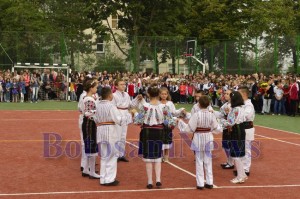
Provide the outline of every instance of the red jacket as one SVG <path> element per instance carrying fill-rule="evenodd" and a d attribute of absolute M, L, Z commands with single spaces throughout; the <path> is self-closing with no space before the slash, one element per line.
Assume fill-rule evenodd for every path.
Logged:
<path fill-rule="evenodd" d="M 293 100 L 298 100 L 298 92 L 297 83 L 295 83 L 291 86 L 290 93 L 290 99 Z"/>

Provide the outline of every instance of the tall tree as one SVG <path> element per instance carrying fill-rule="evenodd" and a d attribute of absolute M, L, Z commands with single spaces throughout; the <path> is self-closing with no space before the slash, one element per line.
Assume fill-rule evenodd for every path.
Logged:
<path fill-rule="evenodd" d="M 153 38 L 152 36 L 163 35 L 177 35 L 178 31 L 184 32 L 183 25 L 180 24 L 180 20 L 185 13 L 189 0 L 146 0 L 142 1 L 138 0 L 117 0 L 113 1 L 107 0 L 100 1 L 96 0 L 90 0 L 90 12 L 89 16 L 93 23 L 93 28 L 100 32 L 109 32 L 117 45 L 124 54 L 129 57 L 129 53 L 120 48 L 118 41 L 107 20 L 108 17 L 112 15 L 119 15 L 119 21 L 118 28 L 122 30 L 127 36 L 128 42 L 131 46 L 134 53 L 133 55 L 134 59 L 134 69 L 135 71 L 139 70 L 140 57 L 142 48 L 146 43 L 150 43 Z M 103 23 L 101 23 L 104 19 L 108 26 L 107 30 L 102 28 Z"/>

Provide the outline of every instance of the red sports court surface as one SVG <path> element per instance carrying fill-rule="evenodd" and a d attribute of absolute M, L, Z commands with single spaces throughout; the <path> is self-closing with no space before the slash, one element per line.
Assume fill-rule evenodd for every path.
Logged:
<path fill-rule="evenodd" d="M 99 181 L 81 177 L 80 166 L 80 155 L 75 150 L 79 143 L 78 115 L 77 111 L 1 111 L 0 130 L 1 163 L 0 168 L 0 198 L 100 198 L 104 197 L 117 198 L 164 198 L 168 197 L 177 198 L 189 197 L 196 198 L 203 196 L 207 198 L 217 197 L 228 198 L 298 198 L 300 193 L 300 135 L 292 133 L 256 126 L 256 139 L 253 163 L 249 179 L 246 183 L 238 185 L 229 182 L 233 177 L 232 170 L 222 170 L 220 164 L 226 159 L 221 147 L 219 134 L 215 139 L 217 148 L 213 153 L 214 157 L 213 162 L 214 182 L 215 188 L 211 190 L 196 190 L 195 169 L 194 157 L 188 146 L 181 138 L 175 129 L 175 149 L 172 153 L 174 157 L 170 159 L 170 163 L 162 164 L 162 189 L 146 189 L 147 180 L 145 166 L 141 159 L 137 157 L 137 141 L 139 134 L 139 127 L 133 125 L 129 126 L 128 135 L 127 154 L 134 157 L 129 157 L 130 163 L 119 162 L 117 179 L 121 182 L 118 187 L 104 187 L 99 185 Z M 62 137 L 63 141 L 59 145 L 62 149 L 62 154 L 55 158 L 44 158 L 44 151 L 46 146 L 44 140 L 45 133 L 54 133 Z M 50 155 L 54 155 L 57 151 L 54 147 L 50 147 Z M 55 137 L 51 136 L 51 143 L 55 142 Z"/>

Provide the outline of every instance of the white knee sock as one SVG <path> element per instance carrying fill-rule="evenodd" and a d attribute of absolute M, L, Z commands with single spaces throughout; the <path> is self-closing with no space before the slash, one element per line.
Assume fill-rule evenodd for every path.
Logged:
<path fill-rule="evenodd" d="M 148 184 L 152 184 L 153 183 L 152 176 L 152 163 L 150 162 L 151 163 L 147 162 L 146 165 L 146 169 L 148 180 Z"/>
<path fill-rule="evenodd" d="M 99 175 L 95 173 L 95 165 L 96 157 L 94 156 L 90 156 L 88 160 L 89 160 L 90 176 L 97 177 L 101 177 Z"/>
<path fill-rule="evenodd" d="M 156 178 L 156 182 L 161 182 L 161 162 L 156 162 L 155 165 L 155 170 Z"/>

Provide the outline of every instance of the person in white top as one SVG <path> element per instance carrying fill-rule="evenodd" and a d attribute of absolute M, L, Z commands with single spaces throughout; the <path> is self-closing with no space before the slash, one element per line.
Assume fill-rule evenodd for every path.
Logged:
<path fill-rule="evenodd" d="M 175 127 L 176 123 L 169 110 L 168 106 L 166 106 L 159 101 L 159 89 L 156 85 L 152 85 L 148 90 L 148 94 L 150 99 L 150 103 L 146 103 L 144 100 L 140 103 L 139 112 L 135 114 L 134 123 L 140 125 L 141 125 L 141 129 L 139 143 L 139 150 L 138 154 L 142 155 L 143 159 L 146 164 L 146 169 L 148 180 L 147 189 L 153 189 L 152 170 L 152 163 L 154 163 L 155 167 L 156 183 L 156 187 L 162 187 L 161 178 L 161 173 L 162 151 L 162 146 L 166 138 L 166 134 L 165 127 L 172 129 Z"/>
<path fill-rule="evenodd" d="M 97 91 L 98 83 L 96 79 L 90 79 L 84 82 L 84 89 L 87 93 L 83 100 L 83 114 L 82 131 L 85 150 L 85 154 L 87 155 L 87 160 L 84 166 L 83 167 L 82 176 L 84 177 L 88 177 L 88 175 L 90 179 L 99 179 L 100 177 L 99 175 L 95 173 L 95 160 L 98 153 L 98 148 L 96 136 L 96 124 L 94 120 L 94 118 L 96 111 L 96 101 L 93 96 L 96 92 Z"/>
<path fill-rule="evenodd" d="M 245 139 L 246 142 L 244 143 L 246 144 L 245 149 L 245 156 L 242 160 L 244 167 L 245 172 L 248 177 L 250 174 L 251 160 L 252 156 L 251 154 L 252 142 L 254 139 L 255 127 L 254 129 L 253 122 L 255 118 L 255 110 L 253 105 L 251 101 L 248 97 L 249 95 L 249 91 L 248 87 L 242 86 L 244 87 L 240 87 L 238 91 L 239 91 L 243 98 L 244 102 L 245 105 L 243 107 L 244 111 L 245 119 L 244 123 L 246 136 Z"/>
<path fill-rule="evenodd" d="M 168 107 L 172 115 L 172 116 L 179 117 L 182 112 L 185 109 L 183 108 L 178 109 L 180 110 L 176 110 L 175 106 L 171 100 L 171 97 L 167 88 L 165 87 L 161 87 L 160 90 L 160 96 L 159 94 L 160 102 L 163 104 Z M 172 140 L 173 136 L 172 129 L 168 129 L 169 132 L 166 133 L 167 137 L 166 139 L 166 143 L 164 143 L 162 147 L 164 154 L 163 152 L 164 157 L 163 158 L 163 162 L 168 162 L 169 154 L 169 150 L 172 146 L 173 141 Z"/>
<path fill-rule="evenodd" d="M 100 149 L 101 162 L 100 163 L 101 167 L 100 172 L 100 185 L 109 186 L 115 186 L 119 184 L 119 181 L 116 180 L 118 152 L 115 146 L 119 140 L 120 135 L 118 135 L 117 126 L 127 125 L 132 119 L 130 114 L 130 117 L 120 115 L 120 112 L 112 102 L 113 97 L 112 90 L 107 87 L 102 88 L 101 96 L 102 100 L 97 103 L 97 108 L 95 117 L 95 121 L 97 126 L 97 142 Z"/>
<path fill-rule="evenodd" d="M 200 107 L 198 102 L 199 102 L 200 97 L 205 95 L 205 92 L 201 90 L 196 90 L 194 95 L 196 103 L 193 106 L 191 110 L 191 115 L 192 115 L 197 112 L 200 111 Z M 210 104 L 207 108 L 210 112 L 214 112 L 214 110 Z"/>
<path fill-rule="evenodd" d="M 199 102 L 200 107 L 200 111 L 193 114 L 191 118 L 187 124 L 180 119 L 178 123 L 178 127 L 181 133 L 194 133 L 191 148 L 195 153 L 196 159 L 196 173 L 197 189 L 201 189 L 205 188 L 212 189 L 213 187 L 212 157 L 212 151 L 214 147 L 213 138 L 212 133 L 222 133 L 222 128 L 218 123 L 216 117 L 213 113 L 209 112 L 207 107 L 209 106 L 210 102 L 209 97 L 204 95 L 200 97 Z M 204 169 L 206 175 L 205 180 L 206 178 L 206 184 L 204 184 Z"/>
<path fill-rule="evenodd" d="M 283 97 L 284 92 L 281 86 L 279 81 L 277 80 L 275 81 L 274 82 L 275 85 L 274 90 L 275 101 L 274 106 L 274 114 L 272 115 L 276 114 L 280 115 L 283 111 L 282 112 L 284 104 L 282 103 Z"/>
<path fill-rule="evenodd" d="M 113 93 L 113 98 L 112 102 L 119 110 L 122 115 L 123 116 L 128 117 L 129 114 L 130 116 L 129 109 L 132 108 L 136 107 L 142 98 L 143 98 L 142 95 L 138 95 L 135 99 L 131 101 L 129 94 L 125 92 L 126 86 L 125 82 L 122 80 L 115 80 L 115 85 L 117 89 L 115 93 Z M 126 140 L 127 134 L 128 124 L 125 124 L 121 126 L 117 126 L 117 130 L 119 133 L 120 137 L 119 148 L 120 154 L 119 161 L 128 162 L 128 161 L 125 157 L 126 150 L 125 152 Z"/>
<path fill-rule="evenodd" d="M 248 179 L 244 169 L 242 159 L 245 155 L 245 131 L 244 124 L 243 124 L 245 120 L 244 107 L 243 109 L 244 102 L 242 97 L 240 93 L 236 91 L 235 91 L 230 94 L 231 110 L 228 115 L 226 119 L 222 119 L 221 122 L 223 129 L 227 128 L 230 133 L 230 154 L 234 161 L 234 163 L 237 169 L 237 177 L 231 180 L 231 182 L 235 184 L 239 183 L 243 183 Z"/>

